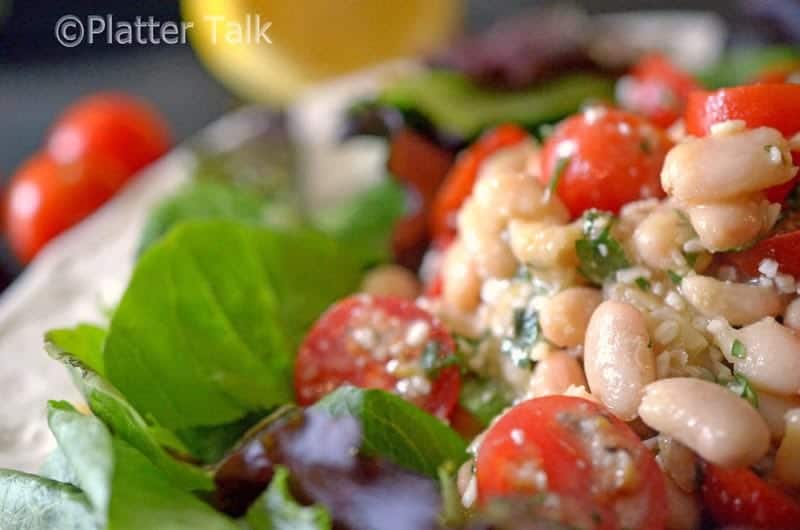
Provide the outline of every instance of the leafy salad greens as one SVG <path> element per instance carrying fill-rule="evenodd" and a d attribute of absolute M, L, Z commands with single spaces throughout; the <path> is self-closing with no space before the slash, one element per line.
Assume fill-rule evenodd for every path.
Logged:
<path fill-rule="evenodd" d="M 85 399 L 88 411 L 64 402 L 49 402 L 47 419 L 58 444 L 38 475 L 0 470 L 0 526 L 5 530 L 74 530 L 159 528 L 171 530 L 298 529 L 320 530 L 333 528 L 332 517 L 323 506 L 306 506 L 293 498 L 290 471 L 278 465 L 269 486 L 243 516 L 237 519 L 215 510 L 208 501 L 214 492 L 214 468 L 250 428 L 278 407 L 293 403 L 292 370 L 294 352 L 307 329 L 330 304 L 357 289 L 363 270 L 388 258 L 391 227 L 404 208 L 404 195 L 397 185 L 386 181 L 311 220 L 295 210 L 275 221 L 275 200 L 221 182 L 197 181 L 155 210 L 143 236 L 140 256 L 125 294 L 106 326 L 83 324 L 46 333 L 46 352 L 67 367 Z M 442 465 L 458 465 L 466 459 L 465 441 L 445 424 L 398 397 L 381 391 L 341 388 L 316 406 L 334 417 L 355 417 L 361 432 L 360 451 L 435 480 Z"/>

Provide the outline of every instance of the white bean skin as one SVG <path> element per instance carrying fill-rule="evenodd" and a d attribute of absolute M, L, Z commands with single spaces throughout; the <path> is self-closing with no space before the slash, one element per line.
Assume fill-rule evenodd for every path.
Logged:
<path fill-rule="evenodd" d="M 767 231 L 771 227 L 775 220 L 768 202 L 757 196 L 725 202 L 717 202 L 687 206 L 686 212 L 698 237 L 705 248 L 712 251 L 726 251 L 744 246 L 752 242 L 763 232 Z"/>
<path fill-rule="evenodd" d="M 361 289 L 364 292 L 372 295 L 385 296 L 393 296 L 413 300 L 420 294 L 420 284 L 417 278 L 412 272 L 405 268 L 398 265 L 389 264 L 377 267 L 366 274 L 362 282 Z"/>
<path fill-rule="evenodd" d="M 787 307 L 783 316 L 783 322 L 786 326 L 800 332 L 800 298 L 795 298 Z"/>
<path fill-rule="evenodd" d="M 555 224 L 545 221 L 523 221 L 514 219 L 509 224 L 509 240 L 512 252 L 519 261 L 537 268 L 573 267 L 579 264 L 575 247 L 575 243 L 582 235 L 582 230 L 578 222 L 567 225 Z"/>
<path fill-rule="evenodd" d="M 696 494 L 687 493 L 678 487 L 670 477 L 665 476 L 665 480 L 668 512 L 666 524 L 667 530 L 695 530 L 700 528 L 702 512 L 701 508 L 701 504 Z"/>
<path fill-rule="evenodd" d="M 551 297 L 540 311 L 540 325 L 544 336 L 553 343 L 561 347 L 574 347 L 584 343 L 586 331 L 593 313 L 602 301 L 602 293 L 597 289 L 585 287 L 573 287 L 564 290 Z"/>
<path fill-rule="evenodd" d="M 591 393 L 597 396 L 601 401 L 613 414 L 626 421 L 636 418 L 644 387 L 656 378 L 655 356 L 650 346 L 650 340 L 644 317 L 634 306 L 623 302 L 605 301 L 597 308 L 591 318 L 586 333 L 584 352 L 584 368 Z"/>
<path fill-rule="evenodd" d="M 480 301 L 481 282 L 471 257 L 464 247 L 460 240 L 456 240 L 447 251 L 443 259 L 442 272 L 444 278 L 442 298 L 446 305 L 463 312 L 470 312 L 476 308 Z"/>
<path fill-rule="evenodd" d="M 500 151 L 485 162 L 479 172 L 472 196 L 481 211 L 490 212 L 499 218 L 507 221 L 513 218 L 528 220 L 539 220 L 548 218 L 564 222 L 568 221 L 569 215 L 567 209 L 556 196 L 547 197 L 544 188 L 535 176 L 525 171 L 525 160 L 536 153 L 537 148 L 531 143 L 524 143 Z"/>
<path fill-rule="evenodd" d="M 775 289 L 751 284 L 724 282 L 711 277 L 698 275 L 685 277 L 681 283 L 680 290 L 688 302 L 699 312 L 705 316 L 713 318 L 722 317 L 735 326 L 741 326 L 751 324 L 767 316 L 776 316 L 782 313 L 784 306 L 783 299 Z"/>
<path fill-rule="evenodd" d="M 667 155 L 661 175 L 662 185 L 668 194 L 682 201 L 692 203 L 718 201 L 756 192 L 784 183 L 792 179 L 797 170 L 792 166 L 788 142 L 778 130 L 763 127 L 736 134 L 691 139 L 674 147 Z M 772 145 L 778 150 L 773 152 Z"/>
<path fill-rule="evenodd" d="M 746 350 L 744 358 L 734 360 L 736 371 L 744 375 L 755 388 L 781 395 L 792 395 L 800 393 L 800 337 L 792 330 L 778 323 L 771 317 L 740 329 L 738 336 Z"/>
<path fill-rule="evenodd" d="M 528 393 L 531 397 L 539 397 L 551 395 L 560 395 L 567 391 L 571 386 L 585 386 L 586 382 L 581 365 L 575 357 L 564 351 L 553 351 L 538 362 L 529 384 Z"/>
<path fill-rule="evenodd" d="M 640 417 L 652 428 L 679 441 L 710 462 L 726 468 L 748 467 L 764 456 L 769 449 L 770 433 L 764 421 L 750 404 L 723 386 L 696 378 L 681 377 L 659 380 L 646 386 L 639 410 Z"/>
<path fill-rule="evenodd" d="M 774 468 L 774 472 L 777 479 L 784 484 L 791 487 L 796 487 L 800 486 L 800 409 L 792 409 L 786 413 L 785 418 L 786 425 L 785 434 L 776 454 Z"/>
<path fill-rule="evenodd" d="M 636 228 L 633 235 L 633 243 L 637 253 L 648 266 L 659 269 L 671 269 L 684 263 L 676 263 L 676 257 L 682 257 L 682 247 L 684 243 L 693 237 L 691 227 L 675 210 L 666 208 L 656 210 L 646 217 Z"/>
<path fill-rule="evenodd" d="M 785 416 L 788 411 L 796 408 L 800 409 L 800 396 L 780 396 L 764 391 L 758 391 L 758 408 L 759 412 L 766 423 L 770 431 L 773 440 L 778 441 L 784 436 L 786 424 L 785 420 Z"/>

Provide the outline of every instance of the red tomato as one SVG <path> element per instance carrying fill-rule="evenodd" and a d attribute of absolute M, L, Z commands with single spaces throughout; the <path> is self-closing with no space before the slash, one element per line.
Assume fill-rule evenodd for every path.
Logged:
<path fill-rule="evenodd" d="M 705 504 L 715 522 L 721 525 L 729 525 L 762 530 L 786 530 L 800 526 L 800 503 L 777 488 L 769 484 L 747 469 L 729 470 L 706 464 L 702 491 Z"/>
<path fill-rule="evenodd" d="M 455 215 L 465 200 L 471 193 L 481 165 L 487 158 L 500 149 L 514 145 L 529 137 L 528 133 L 524 129 L 512 124 L 505 124 L 488 131 L 482 135 L 479 139 L 459 156 L 443 183 L 434 200 L 431 216 L 431 231 L 434 237 L 439 237 L 455 234 Z"/>
<path fill-rule="evenodd" d="M 653 123 L 664 128 L 669 127 L 682 116 L 689 94 L 700 87 L 693 77 L 673 64 L 664 56 L 660 54 L 650 54 L 640 60 L 622 86 L 620 97 L 625 108 L 643 115 Z"/>
<path fill-rule="evenodd" d="M 800 131 L 800 84 L 757 84 L 724 89 L 713 92 L 698 91 L 690 94 L 685 115 L 687 133 L 696 136 L 703 136 L 709 133 L 713 124 L 729 120 L 744 120 L 750 128 L 765 126 L 776 128 L 788 139 Z"/>
<path fill-rule="evenodd" d="M 47 141 L 47 150 L 58 163 L 71 163 L 88 154 L 105 156 L 118 162 L 131 176 L 163 155 L 170 149 L 172 143 L 169 129 L 162 117 L 144 101 L 122 93 L 99 93 L 80 100 L 67 109 L 55 123 Z"/>
<path fill-rule="evenodd" d="M 759 275 L 758 267 L 763 259 L 772 259 L 778 262 L 781 273 L 789 274 L 796 277 L 800 277 L 800 236 L 800 230 L 775 235 L 761 241 L 749 249 L 739 252 L 725 253 L 722 259 L 726 262 L 736 267 L 745 274 L 755 278 Z"/>
<path fill-rule="evenodd" d="M 548 492 L 583 501 L 596 507 L 602 519 L 602 528 L 628 527 L 643 530 L 663 530 L 666 516 L 666 496 L 664 478 L 653 456 L 629 427 L 595 403 L 580 398 L 563 396 L 550 396 L 526 401 L 513 407 L 490 427 L 481 443 L 476 460 L 476 474 L 479 500 L 483 503 L 493 498 Z M 607 455 L 617 451 L 627 452 L 634 467 L 633 482 L 618 488 L 613 480 L 615 468 L 609 466 Z"/>
<path fill-rule="evenodd" d="M 541 183 L 550 186 L 553 178 L 557 179 L 557 193 L 575 218 L 592 208 L 616 212 L 626 203 L 644 198 L 665 196 L 660 181 L 660 173 L 666 154 L 672 145 L 664 132 L 639 116 L 620 110 L 601 107 L 594 107 L 570 118 L 561 123 L 544 145 L 541 161 Z"/>
<path fill-rule="evenodd" d="M 393 135 L 391 140 L 388 167 L 393 176 L 409 190 L 409 211 L 395 224 L 392 241 L 392 248 L 396 261 L 410 269 L 414 269 L 418 267 L 429 241 L 428 217 L 435 194 L 453 162 L 453 153 L 437 145 L 424 136 L 406 127 Z"/>
<path fill-rule="evenodd" d="M 357 295 L 338 302 L 321 317 L 309 332 L 300 349 L 295 363 L 294 384 L 298 400 L 301 405 L 312 404 L 339 386 L 350 384 L 364 388 L 377 388 L 396 392 L 433 414 L 446 419 L 457 404 L 460 388 L 460 373 L 456 366 L 441 368 L 433 381 L 429 381 L 422 369 L 421 360 L 424 351 L 433 342 L 441 359 L 454 354 L 455 345 L 440 321 L 410 301 L 398 298 Z M 402 391 L 401 385 L 406 386 L 411 379 L 399 380 L 394 369 L 412 372 L 422 379 L 415 379 L 423 385 L 419 388 L 412 384 L 408 392 Z"/>
<path fill-rule="evenodd" d="M 90 154 L 73 163 L 61 165 L 46 153 L 39 153 L 25 163 L 13 177 L 7 193 L 5 213 L 5 226 L 12 249 L 23 264 L 29 262 L 46 243 L 90 214 L 110 198 L 125 182 L 128 173 L 118 163 L 102 156 Z"/>

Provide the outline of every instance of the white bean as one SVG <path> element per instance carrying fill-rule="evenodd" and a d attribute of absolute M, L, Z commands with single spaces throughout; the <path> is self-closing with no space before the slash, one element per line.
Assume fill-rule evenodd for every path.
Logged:
<path fill-rule="evenodd" d="M 723 386 L 705 380 L 681 377 L 656 381 L 646 386 L 639 410 L 640 416 L 646 424 L 660 432 L 676 439 L 707 460 L 722 467 L 747 467 L 758 461 L 768 451 L 770 438 L 768 429 L 764 421 L 750 404 Z"/>
<path fill-rule="evenodd" d="M 788 486 L 793 487 L 800 487 L 800 409 L 792 409 L 785 414 L 785 434 L 776 454 L 774 469 L 775 474 L 779 481 Z"/>
<path fill-rule="evenodd" d="M 481 282 L 471 257 L 459 239 L 450 246 L 445 255 L 442 267 L 443 280 L 443 301 L 449 306 L 464 312 L 469 312 L 475 309 L 480 301 Z"/>
<path fill-rule="evenodd" d="M 758 408 L 759 412 L 769 428 L 773 440 L 779 440 L 784 436 L 786 424 L 785 421 L 785 416 L 788 411 L 795 408 L 800 409 L 800 396 L 780 396 L 764 391 L 758 391 Z"/>
<path fill-rule="evenodd" d="M 516 146 L 504 149 L 495 154 L 482 165 L 473 192 L 473 197 L 480 209 L 507 221 L 513 218 L 528 220 L 552 219 L 565 223 L 569 217 L 568 211 L 558 198 L 554 196 L 550 197 L 545 193 L 545 189 L 535 176 L 525 171 L 525 161 L 536 153 L 538 148 L 529 141 Z"/>
<path fill-rule="evenodd" d="M 800 298 L 795 298 L 787 307 L 783 316 L 783 322 L 786 326 L 800 332 Z"/>
<path fill-rule="evenodd" d="M 405 268 L 398 265 L 390 264 L 379 266 L 367 273 L 362 282 L 361 291 L 369 294 L 381 296 L 393 296 L 413 300 L 419 295 L 420 289 L 420 284 L 417 278 L 412 272 Z"/>
<path fill-rule="evenodd" d="M 573 347 L 583 344 L 587 328 L 593 313 L 602 301 L 602 293 L 596 289 L 585 287 L 573 287 L 561 291 L 547 301 L 540 311 L 540 325 L 544 336 L 553 343 L 561 347 Z"/>
<path fill-rule="evenodd" d="M 702 315 L 713 318 L 722 317 L 735 326 L 751 324 L 767 316 L 776 316 L 782 313 L 784 306 L 783 299 L 775 289 L 751 284 L 724 282 L 711 277 L 698 275 L 686 277 L 682 280 L 680 288 L 685 299 Z"/>
<path fill-rule="evenodd" d="M 644 263 L 651 267 L 659 269 L 669 269 L 683 265 L 682 247 L 684 243 L 694 237 L 690 225 L 672 208 L 663 208 L 656 210 L 646 217 L 636 228 L 633 235 L 633 243 L 637 253 Z"/>
<path fill-rule="evenodd" d="M 756 196 L 724 202 L 718 202 L 688 206 L 686 212 L 690 219 L 692 225 L 704 247 L 712 251 L 724 251 L 745 246 L 751 243 L 762 233 L 770 229 L 777 218 L 776 214 L 779 210 L 779 206 L 774 207 L 760 196 Z"/>
<path fill-rule="evenodd" d="M 778 323 L 773 318 L 767 318 L 743 328 L 739 332 L 739 338 L 746 348 L 744 358 L 734 360 L 736 371 L 744 375 L 755 388 L 781 395 L 791 395 L 800 393 L 800 337 L 792 330 Z M 744 299 L 743 303 L 750 303 Z"/>
<path fill-rule="evenodd" d="M 697 202 L 718 201 L 756 192 L 791 180 L 798 170 L 792 165 L 788 142 L 778 130 L 762 127 L 737 134 L 691 139 L 674 147 L 666 157 L 661 177 L 663 186 L 667 193 L 685 202 Z"/>
<path fill-rule="evenodd" d="M 636 418 L 644 387 L 656 378 L 655 357 L 650 345 L 650 341 L 644 317 L 634 306 L 623 302 L 606 301 L 597 308 L 591 318 L 586 333 L 584 356 L 584 367 L 590 390 L 613 413 L 622 419 L 628 421 Z"/>
<path fill-rule="evenodd" d="M 575 244 L 582 234 L 582 230 L 578 223 L 574 223 L 567 225 L 554 224 L 542 221 L 523 221 L 514 219 L 509 224 L 509 240 L 512 252 L 519 261 L 537 268 L 572 267 L 576 266 L 578 261 Z"/>
<path fill-rule="evenodd" d="M 537 364 L 529 384 L 528 393 L 531 397 L 538 397 L 552 395 L 561 395 L 571 387 L 585 386 L 586 382 L 581 365 L 575 357 L 564 351 L 554 351 L 544 357 Z"/>

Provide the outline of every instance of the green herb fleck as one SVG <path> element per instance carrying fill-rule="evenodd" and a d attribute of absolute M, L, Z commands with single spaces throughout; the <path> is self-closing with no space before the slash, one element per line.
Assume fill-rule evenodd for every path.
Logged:
<path fill-rule="evenodd" d="M 560 157 L 556 162 L 556 164 L 548 185 L 548 190 L 550 194 L 554 194 L 556 190 L 564 173 L 572 158 L 570 157 Z"/>
<path fill-rule="evenodd" d="M 676 272 L 672 270 L 667 270 L 667 274 L 674 285 L 680 285 L 682 281 L 683 277 L 681 275 Z"/>
<path fill-rule="evenodd" d="M 548 123 L 546 123 L 539 126 L 537 130 L 539 138 L 543 141 L 549 138 L 555 131 L 555 125 Z"/>
<path fill-rule="evenodd" d="M 429 341 L 426 345 L 421 356 L 421 365 L 427 376 L 433 378 L 437 377 L 440 371 L 445 368 L 452 366 L 461 366 L 462 362 L 461 357 L 454 352 L 444 356 L 440 355 L 440 344 L 435 341 Z"/>
<path fill-rule="evenodd" d="M 731 349 L 731 355 L 735 357 L 740 359 L 745 358 L 747 353 L 745 345 L 739 340 L 735 339 L 733 342 Z"/>
<path fill-rule="evenodd" d="M 651 284 L 648 279 L 647 279 L 643 277 L 638 277 L 635 281 L 637 286 L 643 291 L 649 291 L 651 288 Z"/>
<path fill-rule="evenodd" d="M 594 283 L 601 284 L 606 280 L 612 278 L 617 271 L 631 266 L 622 246 L 611 234 L 614 218 L 610 213 L 592 210 L 583 215 L 583 237 L 576 242 L 576 252 L 580 261 L 579 270 L 585 277 Z"/>
<path fill-rule="evenodd" d="M 684 257 L 689 267 L 694 268 L 696 264 L 697 260 L 699 256 L 699 253 L 695 252 L 684 252 Z"/>
<path fill-rule="evenodd" d="M 728 388 L 741 397 L 747 400 L 753 407 L 758 408 L 759 402 L 757 394 L 751 386 L 747 378 L 740 374 L 734 374 L 734 379 L 727 384 Z"/>
<path fill-rule="evenodd" d="M 538 341 L 540 337 L 539 315 L 534 309 L 527 308 L 515 308 L 513 312 L 512 329 L 512 333 L 511 337 L 503 339 L 501 343 L 501 351 L 505 354 L 509 356 L 516 366 L 522 368 L 531 369 L 534 363 L 529 355 L 531 349 Z"/>
<path fill-rule="evenodd" d="M 648 155 L 652 153 L 652 146 L 649 140 L 645 138 L 641 140 L 640 144 L 640 148 L 643 153 L 648 154 Z"/>

